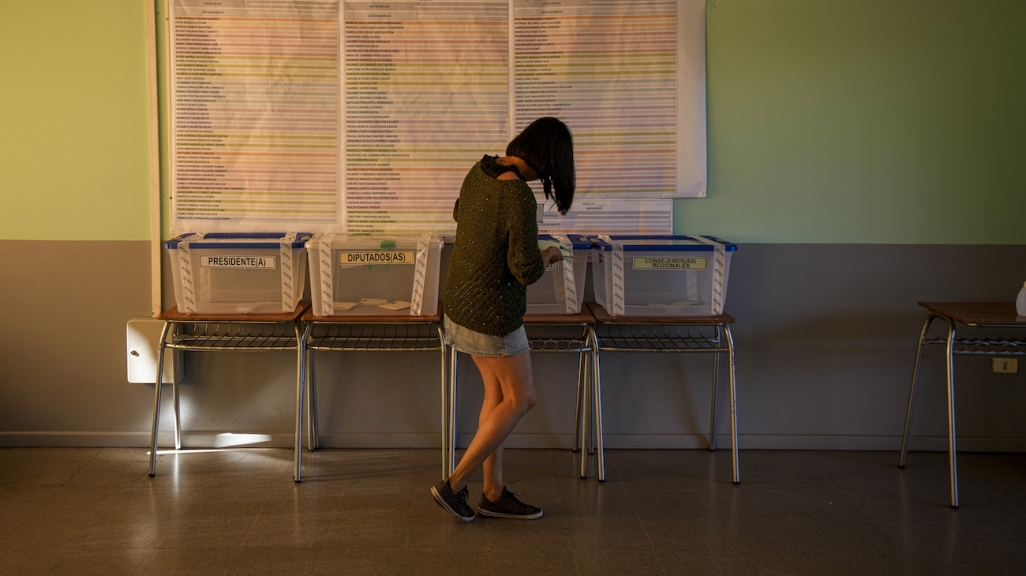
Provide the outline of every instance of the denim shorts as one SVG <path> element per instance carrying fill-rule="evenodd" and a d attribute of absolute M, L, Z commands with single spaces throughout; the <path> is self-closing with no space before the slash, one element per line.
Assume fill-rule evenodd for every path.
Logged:
<path fill-rule="evenodd" d="M 462 326 L 450 320 L 448 316 L 444 316 L 444 331 L 446 344 L 461 352 L 482 357 L 508 357 L 528 352 L 530 348 L 525 329 L 522 325 L 511 333 L 504 336 L 489 335 L 477 332 Z"/>

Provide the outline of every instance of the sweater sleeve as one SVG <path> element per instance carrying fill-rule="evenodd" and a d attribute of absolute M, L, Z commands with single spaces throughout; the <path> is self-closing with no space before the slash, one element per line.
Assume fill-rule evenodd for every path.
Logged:
<path fill-rule="evenodd" d="M 457 224 L 459 220 L 458 216 L 459 208 L 459 199 L 457 198 L 455 202 L 452 215 L 453 215 L 453 220 L 457 222 Z"/>
<path fill-rule="evenodd" d="M 528 189 L 520 194 L 510 194 L 512 201 L 507 204 L 506 222 L 508 238 L 507 265 L 512 274 L 521 284 L 530 285 L 540 279 L 544 272 L 544 268 L 538 244 L 538 230 L 536 216 L 537 204 L 532 191 Z"/>

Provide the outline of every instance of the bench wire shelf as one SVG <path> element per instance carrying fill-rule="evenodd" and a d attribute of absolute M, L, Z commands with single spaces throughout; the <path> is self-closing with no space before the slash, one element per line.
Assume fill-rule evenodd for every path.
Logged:
<path fill-rule="evenodd" d="M 953 354 L 960 355 L 970 355 L 993 356 L 997 355 L 1018 356 L 1026 356 L 1026 340 L 1006 339 L 954 338 L 953 343 Z M 947 346 L 947 338 L 925 338 L 922 345 L 938 345 Z"/>
<path fill-rule="evenodd" d="M 176 324 L 171 344 L 166 347 L 176 350 L 197 351 L 253 351 L 284 350 L 295 351 L 297 339 L 295 331 L 291 324 L 275 324 L 232 321 L 222 322 L 201 322 Z"/>

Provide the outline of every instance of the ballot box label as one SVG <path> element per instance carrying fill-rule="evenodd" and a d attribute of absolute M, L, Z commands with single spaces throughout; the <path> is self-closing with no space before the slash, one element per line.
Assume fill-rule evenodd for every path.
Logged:
<path fill-rule="evenodd" d="M 702 270 L 707 269 L 708 258 L 682 257 L 635 257 L 633 260 L 633 269 L 638 270 Z"/>
<path fill-rule="evenodd" d="M 256 269 L 275 269 L 275 257 L 271 256 L 243 255 L 201 255 L 200 266 L 203 268 L 233 268 Z"/>
<path fill-rule="evenodd" d="M 379 250 L 377 251 L 344 251 L 340 253 L 340 264 L 345 265 L 400 264 L 415 264 L 415 252 L 403 250 Z"/>

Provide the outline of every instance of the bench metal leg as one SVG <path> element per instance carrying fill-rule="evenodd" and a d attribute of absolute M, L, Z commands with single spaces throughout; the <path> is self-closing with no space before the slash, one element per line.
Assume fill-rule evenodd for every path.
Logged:
<path fill-rule="evenodd" d="M 305 375 L 306 389 L 306 423 L 307 451 L 312 452 L 318 449 L 317 415 L 315 403 L 315 398 L 314 367 L 316 352 L 313 350 L 307 350 L 306 355 Z"/>
<path fill-rule="evenodd" d="M 458 351 L 454 348 L 450 348 L 449 399 L 448 412 L 449 428 L 448 469 L 446 477 L 452 474 L 456 465 L 457 435 L 456 417 L 457 413 L 456 406 L 457 402 L 456 398 L 457 390 L 457 361 Z"/>
<path fill-rule="evenodd" d="M 587 478 L 588 457 L 590 452 L 590 447 L 592 438 L 590 432 L 591 423 L 589 418 L 589 414 L 591 407 L 590 397 L 594 388 L 593 384 L 595 377 L 593 369 L 585 380 L 581 393 L 581 410 L 579 416 L 580 420 L 579 435 L 578 439 L 580 444 L 581 461 L 580 474 L 581 479 Z M 591 359 L 586 360 L 586 364 L 591 364 Z M 592 355 L 597 352 L 593 348 Z"/>
<path fill-rule="evenodd" d="M 713 352 L 712 390 L 711 407 L 709 445 L 710 451 L 715 451 L 716 447 L 716 415 L 718 391 L 719 352 Z M 721 337 L 720 329 L 717 325 L 716 330 L 715 346 L 719 349 Z"/>
<path fill-rule="evenodd" d="M 149 476 L 154 476 L 157 456 L 157 443 L 159 422 L 161 395 L 161 386 L 163 375 L 163 368 L 166 345 L 166 340 L 170 326 L 170 322 L 165 322 L 163 327 L 158 346 L 157 370 L 155 384 L 155 395 L 150 447 L 151 447 Z"/>
<path fill-rule="evenodd" d="M 933 322 L 938 316 L 934 314 L 930 314 L 924 323 L 917 345 L 916 357 L 910 390 L 904 430 L 900 450 L 899 467 L 903 468 L 906 464 L 908 442 L 909 440 L 912 421 L 923 354 L 924 342 L 929 329 Z"/>
<path fill-rule="evenodd" d="M 180 378 L 182 362 L 182 352 L 176 349 L 172 349 L 172 361 L 173 365 L 172 384 L 173 403 L 174 413 L 174 441 L 176 450 L 181 450 L 182 446 L 180 408 Z"/>
<path fill-rule="evenodd" d="M 590 382 L 590 390 L 588 398 L 591 403 L 582 407 L 584 412 L 592 411 L 591 418 L 591 424 L 584 428 L 583 435 L 587 443 L 586 447 L 582 447 L 588 456 L 595 455 L 596 451 L 595 420 L 593 411 L 593 407 L 595 399 L 595 374 L 592 374 Z M 589 358 L 589 364 L 591 363 Z"/>
<path fill-rule="evenodd" d="M 953 361 L 955 330 L 954 322 L 950 319 L 946 318 L 948 325 L 948 330 L 946 348 L 946 364 L 947 396 L 949 428 L 948 436 L 951 500 L 951 508 L 958 508 L 957 465 L 955 414 L 955 406 L 953 372 Z"/>
<path fill-rule="evenodd" d="M 316 379 L 316 351 L 311 349 L 307 348 L 306 356 L 306 369 L 307 419 L 308 451 L 314 451 L 320 449 L 319 438 L 319 424 Z M 308 341 L 309 332 L 312 328 L 312 324 L 304 333 L 304 343 Z"/>
<path fill-rule="evenodd" d="M 579 366 L 575 407 L 575 417 L 572 447 L 572 452 L 576 453 L 580 448 L 581 422 L 582 398 L 583 388 L 585 385 L 587 365 L 586 357 L 586 353 L 582 352 L 579 359 Z"/>
<path fill-rule="evenodd" d="M 441 412 L 441 437 L 442 479 L 446 479 L 449 473 L 448 444 L 448 412 L 447 371 L 448 351 L 444 336 L 444 332 L 441 322 L 435 326 L 438 333 L 441 355 Z"/>
<path fill-rule="evenodd" d="M 577 416 L 580 420 L 579 424 L 581 429 L 577 439 L 580 443 L 579 450 L 583 452 L 589 450 L 589 454 L 593 452 L 593 448 L 587 449 L 584 445 L 584 440 L 587 429 L 584 424 L 584 415 L 588 412 L 587 395 L 587 391 L 593 382 L 594 376 L 589 355 L 585 357 L 582 382 L 580 414 Z M 589 438 L 589 441 L 593 440 Z"/>
<path fill-rule="evenodd" d="M 589 380 L 591 392 L 590 405 L 588 401 L 589 397 L 585 393 L 583 417 L 586 425 L 589 410 L 592 414 L 593 422 L 592 426 L 584 425 L 584 436 L 581 448 L 581 477 L 587 477 L 588 465 L 589 444 L 595 447 L 595 464 L 598 474 L 598 482 L 605 482 L 605 447 L 602 432 L 602 384 L 598 358 L 598 336 L 592 328 L 589 332 L 588 338 L 591 345 L 591 376 Z"/>
<path fill-rule="evenodd" d="M 296 332 L 297 346 L 297 378 L 296 403 L 295 446 L 294 445 L 295 460 L 294 481 L 298 483 L 301 482 L 301 478 L 303 427 L 304 395 L 305 365 L 305 356 L 307 352 L 299 324 L 297 323 L 295 328 Z"/>
<path fill-rule="evenodd" d="M 601 383 L 599 365 L 599 358 L 597 353 L 594 358 L 594 370 L 595 374 L 594 383 L 594 401 L 593 401 L 595 412 L 595 433 L 597 441 L 597 459 L 598 479 L 601 483 L 605 481 L 604 450 L 604 439 L 602 409 L 602 400 Z"/>
<path fill-rule="evenodd" d="M 740 481 L 739 474 L 738 439 L 736 413 L 737 409 L 736 394 L 735 361 L 733 343 L 729 325 L 724 325 L 723 328 L 728 349 L 729 367 L 730 409 L 732 449 L 733 483 L 738 485 Z"/>

